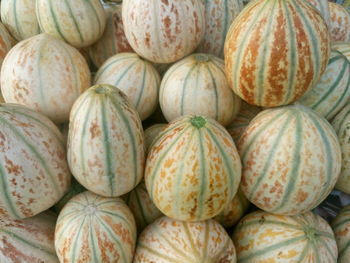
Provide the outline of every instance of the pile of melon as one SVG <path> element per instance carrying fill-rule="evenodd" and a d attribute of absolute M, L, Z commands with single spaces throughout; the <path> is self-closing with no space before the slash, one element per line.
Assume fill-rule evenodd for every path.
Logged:
<path fill-rule="evenodd" d="M 350 206 L 345 206 L 334 218 L 324 218 L 316 212 L 333 190 L 350 195 L 350 10 L 348 0 L 342 4 L 320 0 L 100 0 L 2 0 L 0 6 L 0 85 L 1 89 L 0 118 L 0 263 L 7 263 L 237 263 L 350 263 Z"/>

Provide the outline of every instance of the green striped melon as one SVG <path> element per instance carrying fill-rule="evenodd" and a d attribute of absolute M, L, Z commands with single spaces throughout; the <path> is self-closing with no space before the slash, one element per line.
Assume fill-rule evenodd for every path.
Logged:
<path fill-rule="evenodd" d="M 240 137 L 243 133 L 246 128 L 249 124 L 252 119 L 262 110 L 261 108 L 254 105 L 249 104 L 244 101 L 242 101 L 241 107 L 239 112 L 235 119 L 233 121 L 227 128 L 228 131 L 235 142 L 236 143 L 238 143 Z"/>
<path fill-rule="evenodd" d="M 70 124 L 68 136 L 68 151 L 67 156 L 69 165 L 72 173 L 79 183 L 90 191 L 103 196 L 112 197 L 118 197 L 132 190 L 142 180 L 144 169 L 144 136 L 140 120 L 136 111 L 131 105 L 124 94 L 120 90 L 113 86 L 107 85 L 95 85 L 82 94 L 76 101 L 73 106 L 70 117 Z"/>
<path fill-rule="evenodd" d="M 336 217 L 332 222 L 331 225 L 334 232 L 336 241 L 337 243 L 339 254 L 337 263 L 348 263 L 350 258 L 350 206 L 348 205 L 341 210 Z"/>
<path fill-rule="evenodd" d="M 62 0 L 36 0 L 36 14 L 42 32 L 49 34 L 66 42 L 75 47 L 85 47 L 89 46 L 98 40 L 103 34 L 106 24 L 106 15 L 100 0 L 76 0 L 72 1 Z"/>
<path fill-rule="evenodd" d="M 332 50 L 326 69 L 318 83 L 314 87 L 301 97 L 299 101 L 302 104 L 311 108 L 328 120 L 330 120 L 347 104 L 350 99 L 350 63 L 344 55 L 338 51 Z"/>
<path fill-rule="evenodd" d="M 249 203 L 248 199 L 244 196 L 243 192 L 239 188 L 236 195 L 235 196 L 232 200 L 224 209 L 219 215 L 214 218 L 216 220 L 223 226 L 227 228 L 231 227 L 237 223 L 243 216 L 246 212 L 249 207 Z"/>
<path fill-rule="evenodd" d="M 162 80 L 160 88 L 159 100 L 162 111 L 165 117 L 169 122 L 181 116 L 193 114 L 206 116 L 214 119 L 224 126 L 230 124 L 238 113 L 241 102 L 240 98 L 233 93 L 228 84 L 224 71 L 224 61 L 212 55 L 202 54 L 193 54 L 183 59 L 176 63 L 167 71 Z"/>
<path fill-rule="evenodd" d="M 158 136 L 165 128 L 167 125 L 168 124 L 160 123 L 159 124 L 155 124 L 149 127 L 144 131 L 145 139 L 145 146 L 147 155 L 154 141 Z"/>
<path fill-rule="evenodd" d="M 223 59 L 224 55 L 224 44 L 227 32 L 232 22 L 243 8 L 243 4 L 242 0 L 219 0 L 215 1 L 211 0 L 202 0 L 205 6 L 205 16 L 206 24 L 205 33 L 202 41 L 197 49 L 198 52 L 212 54 Z"/>
<path fill-rule="evenodd" d="M 271 107 L 289 104 L 295 101 L 316 84 L 327 66 L 330 52 L 330 39 L 327 26 L 325 21 L 317 10 L 304 0 L 261 0 L 251 2 L 238 16 L 231 25 L 225 43 L 225 70 L 230 86 L 236 94 L 250 104 L 267 107 Z"/>
<path fill-rule="evenodd" d="M 62 41 L 50 36 L 46 34 L 41 34 L 20 42 L 19 44 L 12 48 L 5 58 L 1 70 L 1 91 L 6 102 L 21 104 L 42 113 L 47 116 L 56 123 L 62 123 L 68 121 L 71 108 L 74 102 L 80 94 L 90 86 L 90 72 L 87 63 L 81 54 L 75 49 Z"/>
<path fill-rule="evenodd" d="M 342 41 L 350 41 L 350 13 L 346 8 L 341 5 L 337 4 L 338 3 L 329 2 L 330 18 L 330 25 L 329 32 L 330 30 L 331 41 L 335 42 Z"/>
<path fill-rule="evenodd" d="M 336 263 L 338 252 L 334 235 L 330 226 L 323 218 L 311 212 L 293 216 L 285 216 L 275 215 L 261 211 L 257 211 L 246 216 L 239 222 L 233 234 L 233 240 L 236 247 L 238 263 L 290 263 L 294 262 L 323 263 Z"/>
<path fill-rule="evenodd" d="M 326 198 L 333 188 L 339 176 L 341 165 L 341 151 L 337 136 L 334 130 L 326 120 L 307 107 L 298 104 L 264 110 L 253 119 L 240 138 L 238 145 L 243 167 L 241 188 L 248 199 L 258 207 L 268 212 L 277 214 L 292 215 L 303 213 L 309 211 L 317 206 Z"/>
<path fill-rule="evenodd" d="M 337 133 L 341 148 L 342 156 L 342 163 L 341 172 L 338 181 L 334 187 L 350 195 L 350 106 L 348 103 L 334 118 L 331 123 Z"/>
<path fill-rule="evenodd" d="M 324 19 L 329 29 L 330 25 L 330 12 L 328 2 L 330 1 L 326 0 L 307 0 L 310 4 L 318 10 Z"/>
<path fill-rule="evenodd" d="M 36 0 L 1 0 L 1 19 L 4 24 L 15 39 L 19 41 L 29 38 L 38 34 L 40 34 L 40 28 L 37 20 L 35 6 Z"/>
<path fill-rule="evenodd" d="M 131 263 L 136 245 L 136 227 L 134 218 L 130 210 L 124 202 L 119 198 L 108 198 L 97 195 L 87 191 L 77 195 L 69 201 L 58 216 L 55 232 L 55 248 L 60 262 L 69 263 L 81 262 L 88 263 L 106 262 L 125 263 Z"/>
<path fill-rule="evenodd" d="M 154 0 L 123 0 L 122 17 L 126 36 L 132 48 L 141 56 L 155 63 L 169 63 L 174 62 L 192 53 L 202 40 L 205 30 L 205 17 L 204 6 L 201 0 L 168 0 L 164 1 Z"/>
<path fill-rule="evenodd" d="M 348 42 L 336 42 L 332 43 L 332 49 L 334 49 L 340 52 L 347 57 L 347 58 L 350 62 L 350 41 Z"/>
<path fill-rule="evenodd" d="M 54 237 L 56 217 L 49 213 L 43 213 L 33 217 L 24 219 L 16 219 L 16 220 L 0 217 L 0 257 L 1 263 L 58 263 L 59 261 L 56 255 L 54 244 Z"/>
<path fill-rule="evenodd" d="M 94 65 L 98 68 L 110 57 L 118 53 L 127 52 L 131 52 L 133 51 L 129 43 L 126 38 L 124 31 L 124 28 L 122 20 L 122 8 L 121 4 L 117 4 L 112 2 L 108 2 L 103 4 L 106 14 L 107 18 L 106 27 L 104 32 L 101 38 L 91 46 L 89 48 L 89 55 Z"/>
<path fill-rule="evenodd" d="M 135 53 L 120 53 L 108 59 L 101 67 L 96 74 L 95 79 L 95 84 L 108 84 L 116 86 L 126 94 L 133 105 L 137 110 L 140 116 L 141 120 L 148 118 L 156 109 L 158 102 L 158 93 L 160 82 L 160 78 L 159 74 L 152 64 L 141 58 Z"/>
<path fill-rule="evenodd" d="M 147 191 L 144 181 L 142 181 L 138 186 L 125 196 L 125 202 L 129 207 L 134 216 L 137 228 L 140 234 L 144 228 L 150 224 L 163 215 L 155 205 L 151 199 Z"/>
<path fill-rule="evenodd" d="M 187 221 L 197 221 L 209 219 L 219 214 L 233 198 L 237 191 L 241 177 L 241 162 L 234 143 L 226 130 L 215 120 L 201 116 L 194 116 L 186 115 L 170 123 L 152 145 L 146 163 L 145 178 L 146 186 L 151 198 L 160 211 L 172 218 Z"/>
<path fill-rule="evenodd" d="M 232 241 L 222 226 L 214 220 L 210 220 L 199 222 L 187 222 L 179 221 L 166 217 L 162 217 L 146 228 L 141 234 L 138 240 L 133 263 L 171 263 L 192 263 L 196 262 L 205 263 L 236 263 L 236 255 L 235 248 Z"/>
<path fill-rule="evenodd" d="M 8 216 L 12 218 L 24 218 L 31 217 L 46 210 L 58 202 L 63 195 L 68 189 L 71 177 L 67 164 L 65 147 L 61 133 L 55 125 L 48 119 L 44 116 L 34 111 L 20 105 L 12 104 L 0 104 L 0 186 L 0 217 Z"/>
<path fill-rule="evenodd" d="M 69 188 L 60 200 L 53 206 L 51 210 L 58 214 L 60 213 L 60 212 L 70 199 L 74 197 L 76 195 L 85 191 L 87 190 L 77 182 L 73 177 Z"/>

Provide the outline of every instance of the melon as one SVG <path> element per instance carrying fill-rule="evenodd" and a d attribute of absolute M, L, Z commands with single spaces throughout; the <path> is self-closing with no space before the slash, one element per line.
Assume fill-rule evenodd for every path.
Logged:
<path fill-rule="evenodd" d="M 53 214 L 46 212 L 47 213 L 42 213 L 33 217 L 24 219 L 12 219 L 1 217 L 0 220 L 0 257 L 1 263 L 58 263 L 59 261 L 56 255 L 54 244 L 54 237 L 56 218 Z"/>
<path fill-rule="evenodd" d="M 350 99 L 350 63 L 344 55 L 338 51 L 332 50 L 330 58 L 326 69 L 318 83 L 310 90 L 305 94 L 302 97 L 299 101 L 302 104 L 311 108 L 328 120 L 330 120 L 347 104 Z"/>
<path fill-rule="evenodd" d="M 198 53 L 189 56 L 183 59 L 171 66 L 164 76 L 161 83 L 160 89 L 159 100 L 162 111 L 168 122 L 185 115 L 201 115 L 214 119 L 224 126 L 230 124 L 238 113 L 241 103 L 241 99 L 233 93 L 228 84 L 224 71 L 224 61 L 212 55 Z"/>
<path fill-rule="evenodd" d="M 146 186 L 152 200 L 161 212 L 167 216 L 175 219 L 187 221 L 197 221 L 209 219 L 219 214 L 233 198 L 237 191 L 241 177 L 241 162 L 233 140 L 225 129 L 215 120 L 201 116 L 186 115 L 170 123 L 161 133 L 151 147 L 146 163 L 145 178 Z"/>
<path fill-rule="evenodd" d="M 331 22 L 330 19 L 330 8 L 328 4 L 330 2 L 327 0 L 307 0 L 310 4 L 318 10 L 324 19 L 328 27 L 329 29 L 330 27 Z"/>
<path fill-rule="evenodd" d="M 232 22 L 243 8 L 243 0 L 202 0 L 205 6 L 205 18 L 206 24 L 205 33 L 202 41 L 197 49 L 198 52 L 212 54 L 223 59 L 224 55 L 224 44 L 227 32 Z"/>
<path fill-rule="evenodd" d="M 106 16 L 102 4 L 99 0 L 77 0 L 73 1 L 59 0 L 36 0 L 36 13 L 40 28 L 41 28 L 42 32 L 49 34 L 64 41 L 77 48 L 89 46 L 98 40 L 103 34 L 106 24 Z"/>
<path fill-rule="evenodd" d="M 332 43 L 332 49 L 334 49 L 340 52 L 344 55 L 346 56 L 350 63 L 350 41 L 348 42 L 336 42 Z"/>
<path fill-rule="evenodd" d="M 71 108 L 74 102 L 80 94 L 90 86 L 90 72 L 87 64 L 83 56 L 74 48 L 60 40 L 46 34 L 41 34 L 20 42 L 6 55 L 1 70 L 1 90 L 4 98 L 7 103 L 15 103 L 23 105 L 42 113 L 58 124 L 68 121 Z"/>
<path fill-rule="evenodd" d="M 294 104 L 265 110 L 259 113 L 250 123 L 240 138 L 238 145 L 243 167 L 241 188 L 248 200 L 261 209 L 275 214 L 292 215 L 304 213 L 311 210 L 320 204 L 330 193 L 339 177 L 341 166 L 341 150 L 337 136 L 333 128 L 327 121 L 312 110 L 300 104 Z"/>
<path fill-rule="evenodd" d="M 202 40 L 205 30 L 205 14 L 203 0 L 168 0 L 164 1 L 154 0 L 123 0 L 122 15 L 125 34 L 132 48 L 141 56 L 154 63 L 169 63 L 174 62 L 192 53 Z"/>
<path fill-rule="evenodd" d="M 348 263 L 350 256 L 350 206 L 346 206 L 341 210 L 331 224 L 333 230 L 337 244 L 339 252 L 338 259 L 337 263 Z"/>
<path fill-rule="evenodd" d="M 160 77 L 158 72 L 152 64 L 140 57 L 135 53 L 120 53 L 108 59 L 97 72 L 95 78 L 95 84 L 107 84 L 115 86 L 125 93 L 133 105 L 137 110 L 141 119 L 144 120 L 150 116 L 155 110 L 158 104 L 158 97 L 160 82 Z"/>
<path fill-rule="evenodd" d="M 329 2 L 330 18 L 330 31 L 331 41 L 335 42 L 340 41 L 350 41 L 350 12 L 345 8 L 337 3 Z"/>
<path fill-rule="evenodd" d="M 230 86 L 237 95 L 250 104 L 266 107 L 272 107 L 290 104 L 298 99 L 316 84 L 326 68 L 330 53 L 330 37 L 325 21 L 319 12 L 305 0 L 274 0 L 268 1 L 260 0 L 251 2 L 238 16 L 231 25 L 226 38 L 224 51 L 225 55 L 225 70 Z"/>
<path fill-rule="evenodd" d="M 75 102 L 71 111 L 68 138 L 68 149 L 67 156 L 69 165 L 72 173 L 79 183 L 90 191 L 103 196 L 110 197 L 118 197 L 130 191 L 137 186 L 143 177 L 145 157 L 144 150 L 144 136 L 140 118 L 137 113 L 128 100 L 125 94 L 115 87 L 108 85 L 95 85 L 82 94 Z"/>
<path fill-rule="evenodd" d="M 47 118 L 41 114 L 20 105 L 12 104 L 0 104 L 0 186 L 1 190 L 0 195 L 0 218 L 7 216 L 16 219 L 31 217 L 46 210 L 58 202 L 68 189 L 70 183 L 71 175 L 67 164 L 65 147 L 61 133 L 55 125 Z"/>
<path fill-rule="evenodd" d="M 190 263 L 194 262 L 209 263 L 236 263 L 236 257 L 235 248 L 232 241 L 222 226 L 214 220 L 210 220 L 199 222 L 187 222 L 179 221 L 166 217 L 161 217 L 143 231 L 139 237 L 133 263 L 147 263 L 151 262 L 164 263 Z"/>
<path fill-rule="evenodd" d="M 40 34 L 40 28 L 37 19 L 35 6 L 36 0 L 1 0 L 1 19 L 3 23 L 14 38 L 19 41 L 29 38 L 38 34 Z"/>
<path fill-rule="evenodd" d="M 276 215 L 261 211 L 257 211 L 246 216 L 239 222 L 233 234 L 233 240 L 236 247 L 238 262 L 243 263 L 253 262 L 256 263 L 265 263 L 269 262 L 280 263 L 304 262 L 321 263 L 336 263 L 338 252 L 337 246 L 333 232 L 328 223 L 321 217 L 311 212 L 293 216 L 284 216 Z"/>
<path fill-rule="evenodd" d="M 102 262 L 107 263 L 111 262 L 118 263 L 131 263 L 136 245 L 136 227 L 134 218 L 130 210 L 124 202 L 119 198 L 105 198 L 87 191 L 77 195 L 71 199 L 62 210 L 58 217 L 55 232 L 55 248 L 60 262 L 71 263 L 78 262 L 91 263 Z"/>
<path fill-rule="evenodd" d="M 3 61 L 5 57 L 15 43 L 14 44 L 13 39 L 8 32 L 5 26 L 0 22 L 0 68 L 1 68 Z"/>
<path fill-rule="evenodd" d="M 154 141 L 158 136 L 161 132 L 163 130 L 164 130 L 167 125 L 168 124 L 158 123 L 160 124 L 155 124 L 149 127 L 144 131 L 145 139 L 145 145 L 146 153 L 148 153 Z"/>

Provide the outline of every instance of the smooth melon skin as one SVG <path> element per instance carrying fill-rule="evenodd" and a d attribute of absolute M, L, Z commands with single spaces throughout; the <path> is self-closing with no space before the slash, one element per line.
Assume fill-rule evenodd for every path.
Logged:
<path fill-rule="evenodd" d="M 176 220 L 166 217 L 161 217 L 145 229 L 139 237 L 133 263 L 186 263 L 236 263 L 236 255 L 235 248 L 232 241 L 222 226 L 216 220 L 210 220 L 198 222 L 185 222 Z"/>
<path fill-rule="evenodd" d="M 74 176 L 80 184 L 90 191 L 103 196 L 110 197 L 117 197 L 127 193 L 136 187 L 143 177 L 145 160 L 144 137 L 141 121 L 138 114 L 129 101 L 124 93 L 114 86 L 108 85 L 95 85 L 82 94 L 75 102 L 71 111 L 68 138 L 67 157 L 70 168 Z"/>
<path fill-rule="evenodd" d="M 241 188 L 248 200 L 261 209 L 275 214 L 294 215 L 310 211 L 322 202 L 332 190 L 338 180 L 341 168 L 341 150 L 337 136 L 331 125 L 322 117 L 309 108 L 298 104 L 263 110 L 250 123 L 240 138 L 238 148 L 243 165 Z"/>
<path fill-rule="evenodd" d="M 350 98 L 350 63 L 342 53 L 336 50 L 332 50 L 325 72 L 322 75 L 318 83 L 298 100 L 299 103 L 309 107 L 330 121 L 348 102 Z"/>
<path fill-rule="evenodd" d="M 19 41 L 29 38 L 38 34 L 40 34 L 41 31 L 37 20 L 35 6 L 36 0 L 1 0 L 1 20 L 14 38 Z"/>
<path fill-rule="evenodd" d="M 100 0 L 76 0 L 72 1 L 60 0 L 36 0 L 36 15 L 42 32 L 49 34 L 64 41 L 77 48 L 86 47 L 91 45 L 97 41 L 103 34 L 106 24 L 106 15 Z"/>
<path fill-rule="evenodd" d="M 23 105 L 42 113 L 58 124 L 68 121 L 71 108 L 78 96 L 90 86 L 90 72 L 87 63 L 82 55 L 74 48 L 60 40 L 46 34 L 41 34 L 20 42 L 14 47 L 10 51 L 5 57 L 1 71 L 1 90 L 4 98 L 7 103 L 15 103 Z"/>
<path fill-rule="evenodd" d="M 335 188 L 344 192 L 350 195 L 350 106 L 348 103 L 335 117 L 331 123 L 335 130 L 337 134 L 339 141 L 341 149 L 342 155 L 342 159 L 341 172 L 336 184 Z"/>
<path fill-rule="evenodd" d="M 310 263 L 337 263 L 338 250 L 333 231 L 327 222 L 322 218 L 316 214 L 309 212 L 300 215 L 288 216 L 275 215 L 262 211 L 258 211 L 246 215 L 238 224 L 233 234 L 233 239 L 237 253 L 237 261 L 240 263 L 265 263 L 269 262 L 278 263 L 293 263 L 297 262 Z"/>
<path fill-rule="evenodd" d="M 55 230 L 56 216 L 48 212 L 45 212 L 30 218 L 22 219 L 12 219 L 1 217 L 0 220 L 0 262 L 3 263 L 48 263 L 58 263 L 59 261 L 56 254 L 54 244 L 54 234 Z"/>
<path fill-rule="evenodd" d="M 205 30 L 205 17 L 204 6 L 202 0 L 168 0 L 164 1 L 154 0 L 124 0 L 122 7 L 122 17 L 124 26 L 125 34 L 133 50 L 141 56 L 154 63 L 172 63 L 192 53 L 202 40 Z"/>
<path fill-rule="evenodd" d="M 226 38 L 224 51 L 225 55 L 225 71 L 230 86 L 237 95 L 250 104 L 265 107 L 275 107 L 290 104 L 296 101 L 306 92 L 315 85 L 326 68 L 330 52 L 330 38 L 327 26 L 322 16 L 314 7 L 304 0 L 261 0 L 252 2 L 243 9 L 231 25 Z"/>
<path fill-rule="evenodd" d="M 330 15 L 330 26 L 329 30 L 330 30 L 331 41 L 335 42 L 344 41 L 342 42 L 350 41 L 350 12 L 344 7 L 343 6 L 333 2 L 329 2 L 328 5 L 329 5 Z"/>
<path fill-rule="evenodd" d="M 135 221 L 131 212 L 127 205 L 119 198 L 105 198 L 87 191 L 70 199 L 59 215 L 57 221 L 55 232 L 55 248 L 60 262 L 69 263 L 83 262 L 86 263 L 131 263 L 134 255 L 137 235 Z"/>
<path fill-rule="evenodd" d="M 163 78 L 160 86 L 159 97 L 159 102 L 163 113 L 168 122 L 185 115 L 200 115 L 215 119 L 222 125 L 226 126 L 231 123 L 239 111 L 241 104 L 241 99 L 233 93 L 229 86 L 224 71 L 224 61 L 217 57 L 209 54 L 195 53 L 179 61 L 169 68 Z"/>
<path fill-rule="evenodd" d="M 212 119 L 199 116 L 188 115 L 177 119 L 170 123 L 161 133 L 152 145 L 146 162 L 145 179 L 146 186 L 151 198 L 160 211 L 171 218 L 187 221 L 199 221 L 208 219 L 218 215 L 233 198 L 237 191 L 241 177 L 241 162 L 233 140 L 225 129 L 219 123 Z"/>
<path fill-rule="evenodd" d="M 1 189 L 0 194 L 0 217 L 7 216 L 16 219 L 31 217 L 48 209 L 60 200 L 60 199 L 69 188 L 71 177 L 66 158 L 66 151 L 62 135 L 56 126 L 47 118 L 41 114 L 17 104 L 0 104 L 0 185 Z"/>
<path fill-rule="evenodd" d="M 346 206 L 341 210 L 331 224 L 332 229 L 333 229 L 338 248 L 339 254 L 337 263 L 348 263 L 350 258 L 350 206 Z"/>

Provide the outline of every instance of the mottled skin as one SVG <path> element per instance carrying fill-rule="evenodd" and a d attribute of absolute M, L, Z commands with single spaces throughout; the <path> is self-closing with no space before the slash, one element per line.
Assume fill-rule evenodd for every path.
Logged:
<path fill-rule="evenodd" d="M 63 195 L 68 189 L 71 177 L 66 158 L 66 151 L 62 136 L 57 127 L 47 118 L 40 114 L 22 106 L 13 104 L 0 104 L 0 184 L 1 188 L 0 197 L 0 217 L 7 216 L 14 218 L 24 218 L 31 217 L 53 206 Z"/>
<path fill-rule="evenodd" d="M 140 0 L 136 1 L 132 0 L 124 0 L 122 12 L 123 16 L 123 22 L 126 36 L 133 49 L 139 54 L 146 59 L 155 63 L 170 63 L 178 60 L 191 53 L 198 45 L 202 39 L 205 31 L 205 21 L 204 6 L 201 0 Z"/>
<path fill-rule="evenodd" d="M 47 212 L 25 219 L 11 219 L 4 217 L 0 217 L 0 263 L 58 263 L 59 261 L 56 255 L 54 244 L 54 237 L 56 218 L 53 214 Z"/>
<path fill-rule="evenodd" d="M 184 116 L 170 123 L 152 145 L 146 162 L 145 179 L 147 189 L 155 205 L 167 216 L 186 221 L 196 221 L 209 219 L 220 213 L 233 198 L 237 191 L 241 176 L 241 163 L 235 145 L 227 131 L 218 123 L 212 119 L 199 116 Z"/>
<path fill-rule="evenodd" d="M 334 233 L 338 248 L 339 254 L 337 263 L 349 263 L 350 253 L 350 206 L 346 206 L 341 210 L 331 224 Z"/>
<path fill-rule="evenodd" d="M 329 29 L 330 25 L 330 15 L 329 4 L 328 6 L 329 1 L 327 0 L 307 0 L 307 2 L 309 2 L 311 4 L 319 11 L 321 15 L 324 19 Z"/>
<path fill-rule="evenodd" d="M 130 210 L 124 202 L 119 198 L 107 198 L 96 195 L 90 192 L 83 192 L 70 199 L 59 215 L 56 226 L 55 233 L 55 246 L 58 257 L 61 263 L 95 263 L 99 262 L 108 263 L 131 263 L 135 249 L 136 239 L 136 227 L 134 218 Z"/>
<path fill-rule="evenodd" d="M 214 220 L 210 220 L 190 223 L 176 220 L 166 217 L 162 217 L 157 220 L 146 228 L 139 237 L 133 263 L 185 263 L 236 263 L 236 255 L 235 248 L 232 241 L 222 226 Z"/>
<path fill-rule="evenodd" d="M 133 51 L 130 45 L 125 36 L 123 23 L 122 18 L 121 4 L 117 4 L 109 2 L 104 2 L 103 4 L 106 14 L 107 18 L 106 27 L 103 34 L 99 39 L 99 40 L 89 47 L 89 55 L 94 65 L 98 68 L 110 57 L 118 53 L 127 52 L 131 52 Z"/>
<path fill-rule="evenodd" d="M 35 6 L 35 0 L 14 0 L 16 1 L 8 0 L 2 0 L 1 3 L 1 20 L 8 30 L 13 37 L 18 41 L 40 34 L 40 28 L 36 17 Z"/>
<path fill-rule="evenodd" d="M 314 208 L 326 198 L 333 188 L 339 176 L 341 165 L 341 152 L 339 142 L 334 130 L 326 120 L 307 107 L 297 104 L 263 110 L 250 123 L 240 138 L 238 148 L 243 166 L 241 188 L 246 196 L 253 204 L 266 211 L 278 214 L 293 215 L 307 212 Z"/>
<path fill-rule="evenodd" d="M 344 7 L 338 4 L 329 1 L 328 6 L 329 4 L 330 16 L 330 31 L 331 41 L 335 42 L 340 41 L 350 41 L 350 14 L 348 10 Z"/>
<path fill-rule="evenodd" d="M 235 93 L 248 103 L 265 107 L 272 107 L 289 104 L 295 101 L 299 98 L 316 83 L 325 69 L 328 61 L 330 50 L 330 39 L 326 23 L 318 11 L 304 0 L 261 0 L 251 2 L 238 16 L 231 25 L 225 41 L 225 69 L 229 84 Z"/>
<path fill-rule="evenodd" d="M 160 133 L 164 130 L 167 125 L 168 124 L 162 123 L 158 123 L 160 124 L 155 124 L 149 127 L 144 131 L 145 135 L 145 146 L 147 155 L 153 143 Z"/>
<path fill-rule="evenodd" d="M 233 235 L 233 239 L 237 252 L 237 258 L 239 263 L 294 263 L 298 262 L 309 263 L 336 263 L 337 259 L 338 251 L 334 235 L 330 226 L 324 219 L 317 215 L 310 212 L 301 215 L 289 216 L 274 215 L 262 211 L 258 211 L 247 215 L 240 221 L 235 230 Z"/>

